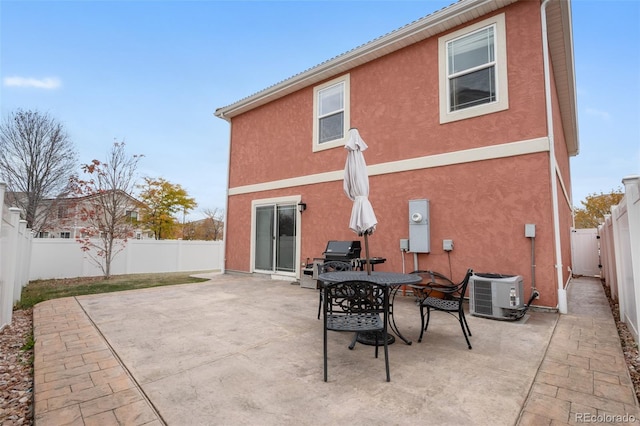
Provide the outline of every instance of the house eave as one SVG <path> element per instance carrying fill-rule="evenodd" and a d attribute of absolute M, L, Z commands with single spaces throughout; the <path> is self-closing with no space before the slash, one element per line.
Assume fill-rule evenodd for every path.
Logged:
<path fill-rule="evenodd" d="M 285 80 L 227 106 L 219 108 L 215 111 L 214 115 L 220 118 L 229 119 L 306 87 L 347 72 L 354 68 L 435 35 L 513 3 L 519 0 L 460 0 L 460 1 L 365 44 L 355 48 Z"/>
<path fill-rule="evenodd" d="M 354 68 L 470 21 L 514 3 L 519 0 L 460 0 L 460 1 L 340 55 L 227 106 L 216 109 L 214 116 L 227 120 L 304 88 L 345 73 Z M 550 18 L 548 28 L 550 51 L 560 108 L 565 130 L 565 138 L 569 155 L 574 156 L 579 153 L 576 92 L 570 1 L 564 0 L 552 0 L 547 10 Z"/>
<path fill-rule="evenodd" d="M 568 154 L 573 157 L 579 154 L 579 140 L 575 70 L 572 27 L 571 8 L 571 1 L 553 0 L 547 8 L 547 29 L 550 55 L 553 66 L 553 73 L 563 125 L 564 133 Z"/>

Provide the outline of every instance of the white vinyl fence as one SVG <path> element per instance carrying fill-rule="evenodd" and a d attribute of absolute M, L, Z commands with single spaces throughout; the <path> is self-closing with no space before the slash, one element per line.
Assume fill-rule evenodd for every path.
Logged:
<path fill-rule="evenodd" d="M 31 233 L 26 226 L 26 221 L 20 219 L 20 208 L 10 208 L 4 203 L 7 184 L 0 182 L 0 330 L 12 321 L 13 304 L 20 299 L 22 289 L 28 282 L 28 273 L 29 269 Z"/>
<path fill-rule="evenodd" d="M 123 251 L 117 254 L 111 265 L 111 275 L 150 273 L 204 271 L 218 270 L 222 269 L 223 251 L 223 241 L 143 240 L 128 240 Z M 29 281 L 41 279 L 87 277 L 103 275 L 100 269 L 81 248 L 81 244 L 72 239 L 55 239 L 37 238 L 32 240 L 31 267 L 29 273 Z"/>
<path fill-rule="evenodd" d="M 576 275 L 593 276 L 600 276 L 601 272 L 600 265 L 598 229 L 594 228 L 586 229 L 572 229 L 571 237 L 572 273 Z"/>
<path fill-rule="evenodd" d="M 20 219 L 20 209 L 5 205 L 6 184 L 0 181 L 0 330 L 12 322 L 13 307 L 20 299 L 23 287 L 30 281 L 40 279 L 87 277 L 103 275 L 101 269 L 93 263 L 88 254 L 83 252 L 79 243 L 72 239 L 34 239 L 30 229 L 26 227 L 26 221 Z M 139 240 L 129 240 L 123 250 L 112 260 L 111 273 L 115 275 L 146 273 L 209 271 L 223 270 L 224 245 L 223 241 Z"/>
<path fill-rule="evenodd" d="M 627 324 L 634 337 L 635 341 L 638 342 L 640 318 L 640 176 L 629 176 L 622 180 L 625 187 L 625 195 L 618 205 L 612 207 L 611 214 L 606 216 L 604 224 L 598 228 L 601 239 L 601 261 L 603 266 L 602 277 L 611 290 L 612 296 L 618 300 L 621 320 Z"/>

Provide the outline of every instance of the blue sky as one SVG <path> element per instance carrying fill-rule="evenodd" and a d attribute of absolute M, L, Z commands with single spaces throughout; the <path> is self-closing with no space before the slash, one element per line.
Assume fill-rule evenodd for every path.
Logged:
<path fill-rule="evenodd" d="M 199 205 L 190 218 L 202 218 L 202 208 L 225 208 L 229 125 L 212 115 L 215 109 L 232 103 L 447 6 L 454 1 L 100 1 L 0 1 L 0 112 L 3 118 L 17 108 L 40 110 L 63 123 L 78 151 L 81 165 L 106 156 L 114 140 L 125 141 L 128 154 L 145 154 L 139 165 L 140 176 L 161 177 L 184 187 Z M 573 0 L 572 7 L 581 154 L 571 159 L 574 205 L 579 206 L 588 194 L 620 189 L 622 177 L 640 172 L 640 2 L 636 0 Z"/>

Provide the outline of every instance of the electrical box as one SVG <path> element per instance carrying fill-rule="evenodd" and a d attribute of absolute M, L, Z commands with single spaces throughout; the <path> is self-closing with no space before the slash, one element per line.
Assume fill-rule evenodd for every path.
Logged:
<path fill-rule="evenodd" d="M 400 239 L 400 250 L 405 251 L 409 251 L 409 240 L 407 239 Z"/>
<path fill-rule="evenodd" d="M 430 229 L 429 206 L 429 199 L 419 199 L 417 200 L 409 200 L 409 251 L 416 253 L 430 253 Z"/>
<path fill-rule="evenodd" d="M 443 239 L 443 250 L 446 251 L 452 251 L 453 249 L 453 240 L 449 239 L 445 239 L 444 241 Z"/>
<path fill-rule="evenodd" d="M 525 237 L 532 238 L 536 237 L 535 236 L 535 224 L 525 224 Z"/>

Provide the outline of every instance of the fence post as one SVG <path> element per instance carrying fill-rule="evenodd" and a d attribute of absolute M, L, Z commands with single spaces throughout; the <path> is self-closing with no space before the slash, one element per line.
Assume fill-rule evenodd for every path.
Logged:
<path fill-rule="evenodd" d="M 19 249 L 19 245 L 18 236 L 20 216 L 21 209 L 16 207 L 10 207 L 9 210 L 10 230 L 8 238 L 8 245 L 10 248 L 9 253 L 5 253 L 9 264 L 6 276 L 8 285 L 12 286 L 12 309 L 14 303 L 20 300 L 21 290 L 16 288 L 18 271 Z"/>
<path fill-rule="evenodd" d="M 625 198 L 627 212 L 628 228 L 628 236 L 630 255 L 629 254 L 630 264 L 625 266 L 630 269 L 625 274 L 630 277 L 634 289 L 635 297 L 634 304 L 635 302 L 636 325 L 640 328 L 640 312 L 637 311 L 640 306 L 640 210 L 640 176 L 635 175 L 623 178 L 622 182 L 625 186 Z"/>
<path fill-rule="evenodd" d="M 15 246 L 15 267 L 16 265 L 14 281 L 14 303 L 20 301 L 22 289 L 26 284 L 24 281 L 25 271 L 24 265 L 28 263 L 28 259 L 25 256 L 27 240 L 26 242 L 27 222 L 24 220 L 20 220 L 18 215 L 18 222 L 16 225 L 15 233 L 16 237 Z"/>
<path fill-rule="evenodd" d="M 5 249 L 7 242 L 4 235 L 8 233 L 8 223 L 5 223 L 6 216 L 5 211 L 8 213 L 4 203 L 6 185 L 4 182 L 0 182 L 0 330 L 1 330 L 12 321 L 12 295 L 13 285 L 6 280 L 6 274 L 8 263 L 4 255 L 8 252 L 8 248 Z"/>
<path fill-rule="evenodd" d="M 605 279 L 606 285 L 611 289 L 611 297 L 615 300 L 619 300 L 619 292 L 615 269 L 615 253 L 613 243 L 612 219 L 610 214 L 604 214 L 604 223 L 599 227 L 601 238 L 601 261 L 603 268 L 603 278 Z"/>
<path fill-rule="evenodd" d="M 27 227 L 27 220 L 21 220 L 20 223 L 23 231 L 22 240 L 22 261 L 21 266 L 22 270 L 21 275 L 21 284 L 23 288 L 26 287 L 29 281 L 29 273 L 31 261 L 32 234 L 31 229 Z"/>

